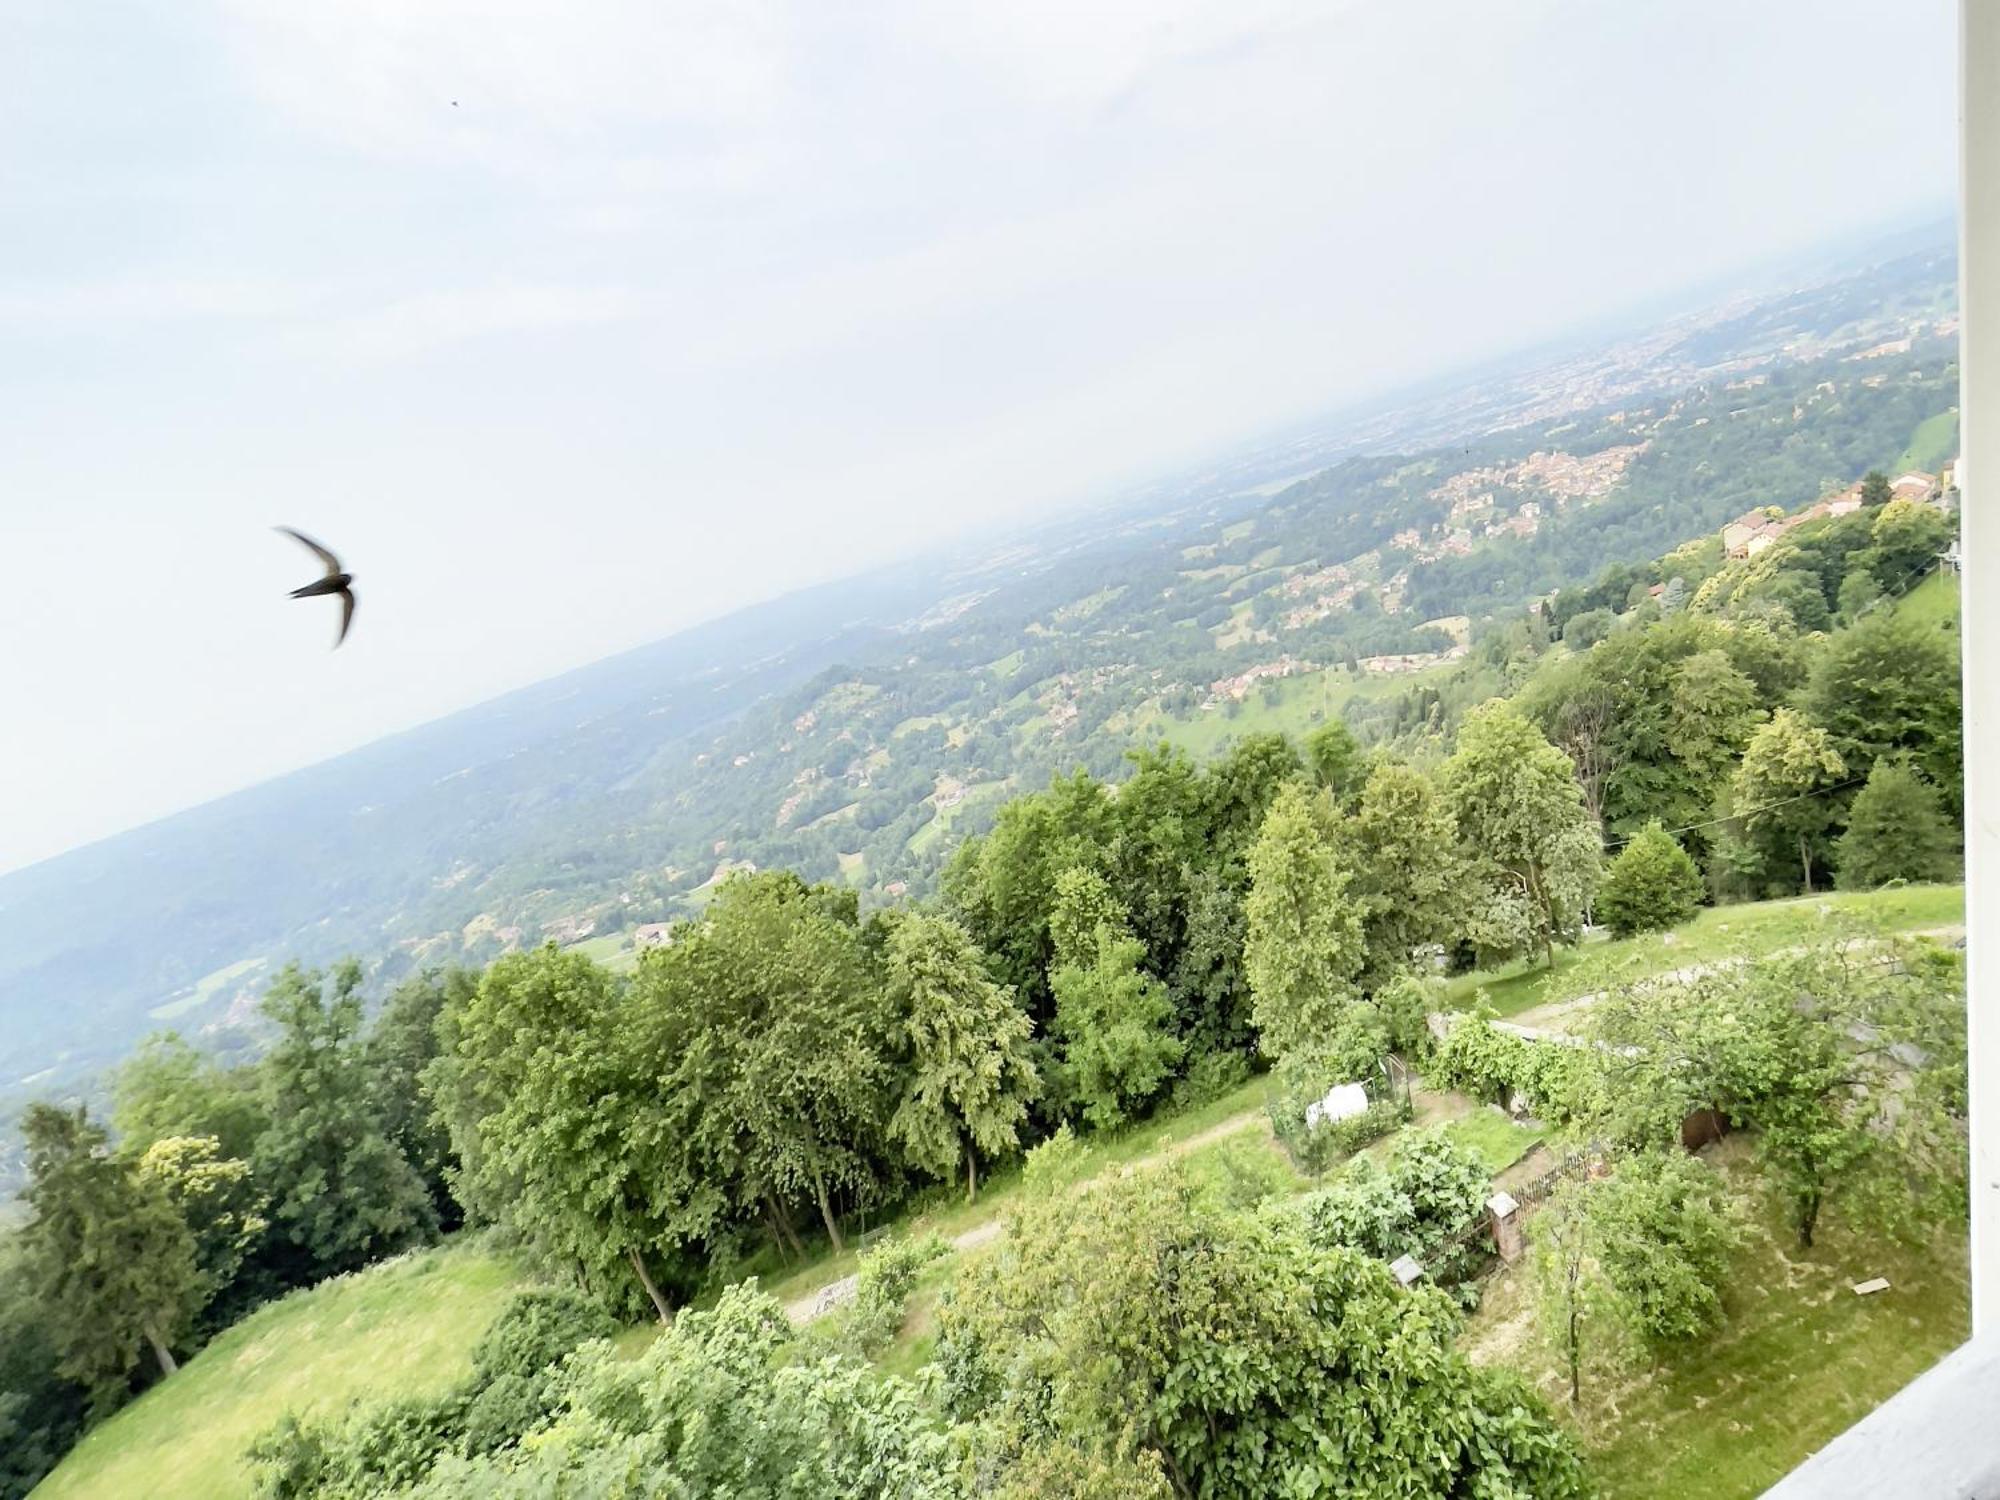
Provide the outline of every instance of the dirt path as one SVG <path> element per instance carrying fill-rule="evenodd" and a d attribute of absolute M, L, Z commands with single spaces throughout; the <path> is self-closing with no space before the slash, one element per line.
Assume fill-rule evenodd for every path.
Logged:
<path fill-rule="evenodd" d="M 1197 1151 L 1228 1137 L 1260 1126 L 1267 1136 L 1271 1131 L 1268 1114 L 1261 1106 L 1230 1117 L 1181 1140 L 1172 1140 L 1160 1148 L 1115 1168 L 1119 1176 Z M 796 1326 L 804 1325 L 851 1301 L 858 1289 L 858 1275 L 852 1273 L 785 1305 L 786 1318 Z M 948 1238 L 947 1243 L 952 1251 L 962 1254 L 979 1250 L 995 1242 L 1005 1233 L 1005 1213 L 996 1213 L 994 1217 Z M 1088 1180 L 1078 1190 L 1088 1188 Z"/>

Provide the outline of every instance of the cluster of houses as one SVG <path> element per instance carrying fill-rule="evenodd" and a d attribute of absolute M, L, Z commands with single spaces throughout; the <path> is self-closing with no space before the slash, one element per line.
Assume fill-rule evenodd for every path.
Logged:
<path fill-rule="evenodd" d="M 1211 699 L 1218 701 L 1225 698 L 1237 701 L 1243 700 L 1259 681 L 1283 678 L 1294 674 L 1318 670 L 1315 664 L 1285 654 L 1273 661 L 1258 664 L 1234 676 L 1216 680 L 1210 687 Z"/>
<path fill-rule="evenodd" d="M 1463 658 L 1467 653 L 1467 646 L 1460 642 L 1441 652 L 1408 653 L 1360 658 L 1359 665 L 1365 672 L 1373 674 L 1406 674 L 1422 671 L 1428 668 Z"/>
<path fill-rule="evenodd" d="M 1734 560 L 1757 556 L 1789 531 L 1808 522 L 1850 515 L 1863 507 L 1860 482 L 1820 500 L 1793 515 L 1783 515 L 1774 507 L 1753 509 L 1727 523 L 1720 531 L 1726 555 Z M 1891 498 L 1948 505 L 1952 489 L 1952 465 L 1947 465 L 1942 477 L 1915 470 L 1895 477 L 1890 483 Z"/>

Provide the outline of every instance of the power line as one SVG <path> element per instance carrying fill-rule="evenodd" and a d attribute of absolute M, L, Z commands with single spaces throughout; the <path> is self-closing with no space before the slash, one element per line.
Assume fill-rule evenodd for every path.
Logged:
<path fill-rule="evenodd" d="M 1799 801 L 1830 794 L 1865 782 L 1868 777 L 1853 777 L 1846 780 L 1749 809 L 1739 811 L 1675 829 L 1664 831 L 1670 834 L 1680 834 L 1754 816 Z M 1606 848 L 1623 847 L 1639 835 L 1635 834 L 1606 843 Z"/>

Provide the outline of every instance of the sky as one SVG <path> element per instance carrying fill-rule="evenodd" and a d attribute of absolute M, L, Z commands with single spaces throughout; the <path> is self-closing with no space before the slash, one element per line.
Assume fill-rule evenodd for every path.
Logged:
<path fill-rule="evenodd" d="M 1955 7 L 1947 0 L 1091 0 L 967 4 L 545 0 L 8 0 L 0 26 L 0 871 L 31 862 L 764 598 L 991 527 L 1075 507 L 1260 431 L 1569 331 L 1757 263 L 1938 211 L 1955 190 Z M 337 605 L 286 599 L 317 567 L 275 524 L 327 540 L 358 576 L 355 633 L 331 652 Z"/>

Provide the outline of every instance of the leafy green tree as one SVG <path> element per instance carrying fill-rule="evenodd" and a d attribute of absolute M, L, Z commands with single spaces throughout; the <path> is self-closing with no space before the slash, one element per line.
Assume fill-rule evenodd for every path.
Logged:
<path fill-rule="evenodd" d="M 1880 470 L 1869 470 L 1861 480 L 1860 495 L 1864 507 L 1872 508 L 1885 506 L 1890 502 L 1893 493 L 1888 477 Z"/>
<path fill-rule="evenodd" d="M 1617 616 L 1609 608 L 1596 608 L 1573 615 L 1564 626 L 1562 638 L 1565 644 L 1576 650 L 1585 650 L 1610 636 L 1617 623 Z"/>
<path fill-rule="evenodd" d="M 1457 747 L 1442 769 L 1442 783 L 1465 846 L 1493 884 L 1520 901 L 1528 917 L 1532 939 L 1552 967 L 1554 942 L 1575 930 L 1594 893 L 1602 858 L 1599 834 L 1586 809 L 1571 760 L 1514 709 L 1495 702 L 1472 712 L 1460 729 Z"/>
<path fill-rule="evenodd" d="M 554 1415 L 532 1443 L 505 1443 L 480 1456 L 439 1460 L 420 1492 L 428 1500 L 528 1500 L 534 1496 L 632 1494 L 636 1482 L 650 1495 L 839 1496 L 865 1500 L 959 1500 L 964 1493 L 948 1435 L 915 1385 L 855 1360 L 798 1358 L 796 1339 L 778 1304 L 748 1283 L 725 1290 L 714 1309 L 685 1311 L 636 1358 L 624 1359 L 606 1342 L 587 1343 L 562 1367 L 549 1406 Z"/>
<path fill-rule="evenodd" d="M 54 1343 L 50 1321 L 43 1314 L 36 1270 L 17 1231 L 0 1231 L 0 1498 L 22 1500 L 72 1445 L 86 1418 L 85 1390 L 56 1372 L 61 1357 Z"/>
<path fill-rule="evenodd" d="M 23 1194 L 31 1215 L 22 1233 L 37 1303 L 59 1357 L 58 1372 L 86 1386 L 99 1408 L 115 1405 L 145 1350 L 150 1350 L 163 1377 L 178 1369 L 172 1347 L 187 1330 L 203 1296 L 192 1234 L 164 1191 L 108 1150 L 106 1133 L 79 1107 L 74 1112 L 38 1102 L 29 1106 L 21 1121 L 30 1181 Z"/>
<path fill-rule="evenodd" d="M 1879 758 L 1851 807 L 1847 827 L 1835 844 L 1837 879 L 1841 889 L 1870 890 L 1894 880 L 1921 882 L 1956 879 L 1958 834 L 1944 812 L 1936 790 L 1903 761 Z"/>
<path fill-rule="evenodd" d="M 1163 985 L 1138 970 L 1142 946 L 1107 924 L 1099 927 L 1096 961 L 1088 966 L 1074 964 L 1058 970 L 1053 981 L 1057 1004 L 1053 1030 L 1062 1045 L 1066 1089 L 1092 1127 L 1103 1129 L 1118 1125 L 1145 1107 L 1155 1096 L 1184 1056 L 1185 1046 L 1172 1029 L 1173 1007 Z"/>
<path fill-rule="evenodd" d="M 1945 797 L 1947 808 L 1955 813 L 1960 804 L 1963 757 L 1962 691 L 1959 664 L 1951 637 L 1925 629 L 1889 610 L 1874 612 L 1832 639 L 1816 663 L 1802 700 L 1807 717 L 1825 729 L 1849 776 L 1865 776 L 1882 756 L 1904 756 L 1911 760 Z"/>
<path fill-rule="evenodd" d="M 1337 802 L 1345 803 L 1361 783 L 1365 770 L 1360 749 L 1352 731 L 1342 719 L 1330 719 L 1315 727 L 1306 737 L 1304 747 L 1305 760 L 1314 784 L 1334 797 Z"/>
<path fill-rule="evenodd" d="M 1203 780 L 1212 860 L 1224 868 L 1241 863 L 1262 829 L 1266 813 L 1281 788 L 1304 773 L 1305 766 L 1289 740 L 1279 733 L 1246 736 L 1209 767 Z"/>
<path fill-rule="evenodd" d="M 157 1189 L 179 1214 L 192 1236 L 195 1262 L 205 1305 L 230 1288 L 269 1224 L 263 1216 L 264 1196 L 247 1162 L 223 1157 L 215 1137 L 168 1137 L 154 1142 L 138 1159 L 135 1170 L 142 1185 Z"/>
<path fill-rule="evenodd" d="M 1570 1178 L 1561 1182 L 1528 1224 L 1533 1246 L 1532 1264 L 1541 1328 L 1565 1362 L 1572 1407 L 1581 1401 L 1581 1378 L 1590 1335 L 1604 1309 L 1605 1288 L 1592 1274 L 1593 1230 L 1589 1208 L 1590 1183 Z"/>
<path fill-rule="evenodd" d="M 368 1030 L 363 1051 L 378 1111 L 385 1132 L 424 1182 L 441 1229 L 457 1228 L 463 1212 L 449 1189 L 457 1164 L 452 1153 L 449 1130 L 421 1085 L 424 1072 L 439 1053 L 439 1019 L 449 1006 L 465 1004 L 477 987 L 478 974 L 455 967 L 441 971 L 431 969 L 404 982 L 392 991 Z"/>
<path fill-rule="evenodd" d="M 1918 942 L 1843 935 L 1800 952 L 1766 957 L 1760 963 L 1611 991 L 1592 1009 L 1593 1057 L 1605 1071 L 1602 1098 L 1627 1138 L 1663 1145 L 1677 1138 L 1681 1121 L 1695 1109 L 1714 1109 L 1754 1131 L 1767 1178 L 1782 1196 L 1802 1246 L 1810 1247 L 1822 1210 L 1831 1201 L 1847 1198 L 1888 1229 L 1917 1220 L 1924 1201 L 1950 1201 L 1963 1181 L 1962 963 Z M 1877 961 L 1855 962 L 1857 942 L 1877 948 Z"/>
<path fill-rule="evenodd" d="M 1677 926 L 1695 915 L 1706 889 L 1693 859 L 1654 821 L 1628 842 L 1609 867 L 1596 899 L 1595 911 L 1619 937 Z"/>
<path fill-rule="evenodd" d="M 1121 932 L 1127 929 L 1126 914 L 1113 895 L 1108 882 L 1096 870 L 1074 866 L 1057 874 L 1049 919 L 1052 970 L 1093 963 L 1097 952 L 1099 929 L 1107 925 Z"/>
<path fill-rule="evenodd" d="M 1102 784 L 1080 770 L 1070 777 L 1056 777 L 1045 791 L 1013 799 L 1001 807 L 991 831 L 962 845 L 945 872 L 943 884 L 947 902 L 982 950 L 993 959 L 997 978 L 1014 988 L 1039 1020 L 1049 1015 L 1052 940 L 1049 926 L 1057 875 L 1071 868 L 1104 870 L 1116 838 L 1115 812 Z"/>
<path fill-rule="evenodd" d="M 1580 1460 L 1537 1400 L 1511 1375 L 1473 1367 L 1451 1345 L 1458 1317 L 1442 1291 L 1399 1292 L 1384 1265 L 1341 1245 L 1315 1243 L 1296 1212 L 1232 1213 L 1171 1165 L 1074 1194 L 1054 1183 L 1029 1195 L 1005 1243 L 962 1273 L 957 1293 L 941 1310 L 938 1348 L 946 1410 L 989 1436 L 1037 1432 L 1114 1468 L 1155 1461 L 1178 1493 L 1225 1499 L 1283 1494 L 1576 1496 L 1585 1493 Z"/>
<path fill-rule="evenodd" d="M 1838 811 L 1827 794 L 1840 785 L 1849 771 L 1826 731 L 1791 709 L 1781 709 L 1752 736 L 1733 782 L 1733 797 L 1738 816 L 1749 836 L 1762 842 L 1770 853 L 1789 848 L 1800 864 L 1804 890 L 1813 893 L 1812 869 L 1816 858 L 1823 857 L 1826 833 Z"/>
<path fill-rule="evenodd" d="M 907 1081 L 888 1130 L 916 1166 L 941 1176 L 963 1165 L 969 1202 L 976 1196 L 978 1156 L 1000 1157 L 1019 1149 L 1019 1130 L 1040 1084 L 1028 1050 L 1032 1025 L 1010 992 L 986 977 L 980 955 L 963 929 L 948 917 L 918 914 L 900 923 L 890 940 L 886 965 L 890 1007 L 900 1020 L 909 1054 Z"/>
<path fill-rule="evenodd" d="M 628 1070 L 649 1102 L 639 1116 L 650 1144 L 636 1169 L 640 1189 L 690 1243 L 742 1213 L 763 1212 L 786 1239 L 790 1204 L 807 1201 L 817 1210 L 836 1250 L 844 1246 L 835 1198 L 868 1202 L 889 1166 L 883 1126 L 893 1112 L 894 1026 L 863 949 L 852 892 L 807 885 L 786 872 L 733 876 L 711 902 L 699 927 L 641 964 L 627 1005 L 639 1043 Z"/>
<path fill-rule="evenodd" d="M 1207 867 L 1210 857 L 1204 776 L 1186 752 L 1165 745 L 1126 753 L 1134 771 L 1119 787 L 1113 806 L 1114 833 L 1107 879 L 1125 920 L 1146 946 L 1148 970 L 1163 978 L 1171 975 L 1182 960 L 1194 896 L 1189 885 L 1196 871 Z"/>
<path fill-rule="evenodd" d="M 1609 1178 L 1595 1184 L 1588 1199 L 1598 1265 L 1613 1295 L 1617 1316 L 1633 1336 L 1655 1346 L 1690 1340 L 1716 1326 L 1724 1315 L 1720 1293 L 1730 1255 L 1742 1239 L 1715 1171 L 1697 1158 L 1671 1148 L 1624 1157 Z"/>
<path fill-rule="evenodd" d="M 1837 609 L 1842 624 L 1851 625 L 1874 608 L 1884 597 L 1883 589 L 1873 573 L 1865 568 L 1857 568 L 1842 579 L 1837 596 Z"/>
<path fill-rule="evenodd" d="M 1356 996 L 1355 980 L 1363 959 L 1361 917 L 1348 893 L 1351 875 L 1341 862 L 1324 797 L 1290 781 L 1274 797 L 1250 856 L 1251 887 L 1246 906 L 1245 967 L 1252 995 L 1252 1014 L 1262 1050 L 1273 1059 L 1334 1031 L 1345 1008 Z"/>
<path fill-rule="evenodd" d="M 1699 788 L 1710 792 L 1727 778 L 1762 715 L 1757 687 L 1720 648 L 1711 648 L 1686 657 L 1673 672 L 1666 736 L 1666 750 L 1695 773 Z"/>
<path fill-rule="evenodd" d="M 1362 988 L 1372 994 L 1412 966 L 1418 953 L 1451 940 L 1463 882 L 1452 812 L 1428 776 L 1407 765 L 1387 761 L 1375 768 L 1362 788 L 1355 813 L 1339 830 L 1354 872 L 1349 892 L 1359 910 L 1365 965 L 1360 975 Z"/>
<path fill-rule="evenodd" d="M 278 1029 L 278 1037 L 260 1068 L 264 1110 L 270 1123 L 255 1143 L 251 1166 L 270 1194 L 270 1215 L 275 1233 L 293 1252 L 293 1275 L 306 1280 L 355 1269 L 371 1260 L 427 1238 L 436 1226 L 421 1180 L 384 1132 L 361 1044 L 360 966 L 350 961 L 337 966 L 330 978 L 288 964 L 262 998 L 261 1011 Z"/>
<path fill-rule="evenodd" d="M 268 1123 L 259 1097 L 255 1069 L 225 1069 L 171 1030 L 149 1036 L 115 1074 L 112 1085 L 112 1119 L 125 1151 L 139 1154 L 154 1142 L 167 1137 L 214 1136 L 224 1157 L 247 1158 Z"/>
<path fill-rule="evenodd" d="M 1871 530 L 1872 553 L 1877 580 L 1885 591 L 1899 593 L 1907 589 L 1916 578 L 1937 566 L 1937 559 L 1950 543 L 1953 532 L 1952 521 L 1931 505 L 1906 499 L 1890 500 L 1877 514 Z"/>
<path fill-rule="evenodd" d="M 1211 867 L 1189 869 L 1186 886 L 1188 898 L 1184 939 L 1169 985 L 1182 1033 L 1195 1056 L 1247 1050 L 1252 1041 L 1250 992 L 1243 962 L 1246 926 L 1243 895 L 1235 883 Z"/>
<path fill-rule="evenodd" d="M 488 968 L 473 994 L 453 1004 L 442 1032 L 450 1047 L 427 1069 L 426 1081 L 451 1123 L 454 1149 L 462 1164 L 455 1189 L 469 1207 L 504 1220 L 555 1265 L 582 1268 L 603 1296 L 621 1271 L 634 1279 L 663 1322 L 672 1308 L 655 1274 L 659 1248 L 714 1228 L 720 1184 L 689 1185 L 679 1125 L 686 1098 L 639 1064 L 613 982 L 589 957 L 545 947 L 504 956 Z"/>

